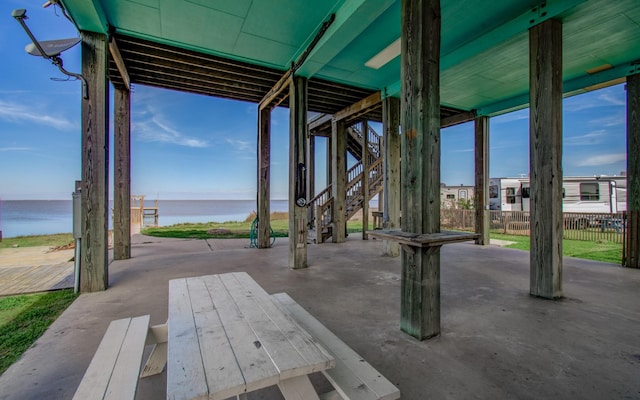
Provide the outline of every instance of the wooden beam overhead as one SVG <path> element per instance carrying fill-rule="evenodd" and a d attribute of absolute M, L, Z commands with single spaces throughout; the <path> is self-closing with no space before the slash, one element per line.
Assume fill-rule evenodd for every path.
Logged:
<path fill-rule="evenodd" d="M 369 109 L 381 104 L 381 93 L 378 91 L 357 102 L 334 114 L 333 120 L 340 121 L 354 115 L 355 114 L 362 113 Z"/>
<path fill-rule="evenodd" d="M 112 35 L 109 39 L 109 49 L 111 56 L 115 63 L 122 79 L 124 83 L 124 87 L 128 90 L 132 89 L 131 88 L 130 83 L 130 78 L 125 64 L 114 37 Z"/>
<path fill-rule="evenodd" d="M 476 114 L 475 110 L 471 110 L 473 111 L 464 112 L 443 118 L 441 116 L 441 128 L 444 128 L 464 123 L 472 121 L 476 118 Z"/>

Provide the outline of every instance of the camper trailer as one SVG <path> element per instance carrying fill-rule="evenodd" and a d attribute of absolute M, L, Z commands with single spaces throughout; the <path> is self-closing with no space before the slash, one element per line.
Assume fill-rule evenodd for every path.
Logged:
<path fill-rule="evenodd" d="M 592 177 L 563 177 L 563 212 L 580 213 L 613 213 L 626 211 L 626 177 L 604 176 L 596 176 Z M 490 178 L 490 210 L 515 211 L 530 211 L 530 178 Z"/>

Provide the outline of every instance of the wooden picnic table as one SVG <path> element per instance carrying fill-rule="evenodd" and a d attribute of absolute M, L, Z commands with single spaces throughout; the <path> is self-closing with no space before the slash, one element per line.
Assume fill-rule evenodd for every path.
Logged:
<path fill-rule="evenodd" d="M 278 385 L 285 399 L 319 399 L 308 378 L 309 374 L 335 367 L 335 360 L 314 338 L 276 305 L 273 300 L 247 273 L 239 272 L 170 280 L 169 286 L 168 346 L 167 355 L 167 399 L 193 399 L 197 398 L 224 399 L 273 385 Z"/>

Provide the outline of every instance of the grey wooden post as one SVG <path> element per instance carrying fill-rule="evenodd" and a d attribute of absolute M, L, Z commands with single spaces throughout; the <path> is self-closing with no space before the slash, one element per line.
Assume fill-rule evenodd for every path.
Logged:
<path fill-rule="evenodd" d="M 92 292 L 104 290 L 108 287 L 108 180 L 109 165 L 108 120 L 109 94 L 107 80 L 107 37 L 101 34 L 83 31 L 81 35 L 82 39 L 82 74 L 88 82 L 88 98 L 82 100 L 82 137 L 81 141 L 82 155 L 81 232 L 80 292 Z"/>
<path fill-rule="evenodd" d="M 346 154 L 347 136 L 346 127 L 343 121 L 332 121 L 331 149 L 331 155 L 333 159 L 331 163 L 332 190 L 333 204 L 332 211 L 333 215 L 332 238 L 332 243 L 343 243 L 346 239 L 345 231 L 346 221 L 345 211 L 346 195 Z"/>
<path fill-rule="evenodd" d="M 365 119 L 362 123 L 363 140 L 362 143 L 362 165 L 363 169 L 362 184 L 363 201 L 362 206 L 362 227 L 363 225 L 362 236 L 362 240 L 368 240 L 368 233 L 367 235 L 369 220 L 369 203 L 370 199 L 369 194 L 369 169 L 370 165 L 368 131 L 368 123 Z"/>
<path fill-rule="evenodd" d="M 556 20 L 548 20 L 530 29 L 530 168 L 531 182 L 530 295 L 553 299 L 562 297 L 562 249 L 563 227 L 562 200 L 562 23 Z"/>
<path fill-rule="evenodd" d="M 113 254 L 115 260 L 129 259 L 131 255 L 131 161 L 130 128 L 131 114 L 130 91 L 125 88 L 114 88 L 114 148 L 115 152 L 114 159 L 114 198 L 113 223 L 114 239 Z"/>
<path fill-rule="evenodd" d="M 489 222 L 490 213 L 489 208 L 489 117 L 478 117 L 475 121 L 475 224 L 475 232 L 481 236 L 476 240 L 476 244 L 481 245 L 490 245 Z"/>
<path fill-rule="evenodd" d="M 440 78 L 439 74 L 441 22 L 440 0 L 403 0 L 401 18 L 402 59 L 401 63 L 402 85 L 401 107 L 402 123 L 402 207 L 403 213 L 401 225 L 403 231 L 420 234 L 427 233 L 436 233 L 440 231 Z M 440 334 L 440 247 L 414 248 L 414 252 L 402 251 L 401 313 L 401 329 L 419 339 L 426 339 Z"/>
<path fill-rule="evenodd" d="M 289 102 L 290 106 L 289 177 L 289 267 L 293 269 L 307 268 L 307 213 L 306 204 L 298 203 L 301 199 L 306 200 L 306 173 L 306 152 L 305 148 L 307 125 L 307 78 L 294 77 L 290 86 Z"/>
<path fill-rule="evenodd" d="M 635 268 L 640 268 L 639 256 L 640 248 L 640 146 L 640 73 L 627 77 L 627 187 L 627 211 L 629 218 L 627 222 L 627 240 L 626 249 L 625 266 Z"/>
<path fill-rule="evenodd" d="M 270 153 L 271 125 L 271 107 L 258 110 L 259 114 L 258 121 L 258 196 L 257 194 L 258 209 L 257 216 L 258 220 L 257 245 L 260 248 L 269 248 L 271 244 L 270 239 Z"/>
<path fill-rule="evenodd" d="M 400 227 L 400 215 L 401 211 L 400 206 L 401 187 L 400 172 L 400 161 L 401 137 L 399 133 L 400 119 L 400 101 L 396 98 L 388 97 L 383 100 L 383 112 L 384 150 L 384 192 L 383 225 L 384 229 L 396 229 Z M 393 241 L 384 240 L 384 254 L 390 256 L 397 257 L 400 253 L 400 247 L 398 243 Z"/>

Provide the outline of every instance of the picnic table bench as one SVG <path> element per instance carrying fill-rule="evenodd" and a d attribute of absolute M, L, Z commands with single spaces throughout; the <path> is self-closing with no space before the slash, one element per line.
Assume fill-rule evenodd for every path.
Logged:
<path fill-rule="evenodd" d="M 163 340 L 162 336 L 163 326 L 149 327 L 149 315 L 127 318 L 112 321 L 107 329 L 101 342 L 75 393 L 73 400 L 109 399 L 120 400 L 134 399 L 138 382 L 138 378 L 145 344 L 153 344 Z"/>

